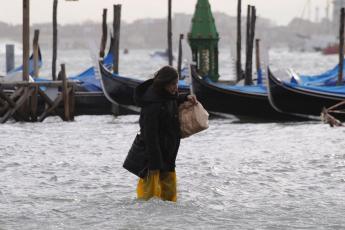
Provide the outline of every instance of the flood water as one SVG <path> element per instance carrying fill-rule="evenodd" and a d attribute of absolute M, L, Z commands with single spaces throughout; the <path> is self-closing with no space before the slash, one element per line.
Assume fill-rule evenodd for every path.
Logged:
<path fill-rule="evenodd" d="M 0 229 L 345 229 L 345 153 L 344 128 L 332 128 L 317 121 L 278 123 L 244 123 L 231 116 L 224 118 L 216 117 L 210 120 L 210 129 L 182 141 L 177 161 L 178 193 L 178 203 L 165 202 L 155 199 L 145 202 L 137 200 L 135 191 L 137 179 L 122 168 L 123 161 L 138 129 L 138 116 L 78 116 L 75 122 L 64 123 L 58 117 L 50 117 L 42 123 L 7 123 L 0 126 Z M 319 73 L 334 66 L 338 57 L 325 57 L 315 53 L 292 53 L 285 50 L 274 50 L 270 56 L 275 68 L 293 67 L 300 73 Z M 120 68 L 128 75 L 146 76 L 166 62 L 150 60 L 148 56 L 149 51 L 137 50 L 124 57 Z M 87 53 L 82 57 L 67 52 L 61 57 L 79 64 L 70 65 L 69 69 L 73 73 L 90 64 Z M 230 76 L 230 58 L 226 53 L 221 53 L 221 67 L 223 75 Z M 49 73 L 50 69 L 48 62 L 42 73 Z M 1 55 L 1 67 L 3 67 L 3 53 Z M 140 57 L 144 60 L 138 64 Z"/>

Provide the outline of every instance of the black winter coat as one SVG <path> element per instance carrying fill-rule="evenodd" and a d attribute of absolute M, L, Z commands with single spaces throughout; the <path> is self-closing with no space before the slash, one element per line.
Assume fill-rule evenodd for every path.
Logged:
<path fill-rule="evenodd" d="M 142 107 L 139 121 L 141 134 L 144 140 L 146 152 L 148 159 L 148 166 L 149 170 L 174 171 L 175 169 L 175 163 L 180 143 L 180 127 L 178 115 L 178 105 L 186 100 L 186 95 L 173 95 L 166 93 L 159 94 L 152 88 L 153 81 L 151 78 L 140 85 L 136 88 L 134 98 L 138 106 Z"/>

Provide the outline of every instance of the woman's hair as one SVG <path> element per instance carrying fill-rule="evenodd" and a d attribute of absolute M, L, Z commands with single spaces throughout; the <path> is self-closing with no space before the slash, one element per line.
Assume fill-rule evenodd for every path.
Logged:
<path fill-rule="evenodd" d="M 174 81 L 178 80 L 179 76 L 177 70 L 174 68 L 170 66 L 165 66 L 160 69 L 154 74 L 154 78 L 153 85 L 154 89 L 158 92 L 162 92 L 164 89 L 164 87 L 168 85 Z"/>

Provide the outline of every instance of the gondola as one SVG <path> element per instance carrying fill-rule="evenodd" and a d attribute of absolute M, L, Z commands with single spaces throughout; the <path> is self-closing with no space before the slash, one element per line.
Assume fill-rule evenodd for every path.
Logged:
<path fill-rule="evenodd" d="M 100 79 L 97 75 L 98 66 L 92 66 L 87 69 L 79 74 L 68 78 L 68 79 L 76 82 L 75 95 L 75 115 L 101 115 L 112 114 L 111 104 L 104 95 L 101 84 Z M 113 46 L 112 39 L 109 40 L 111 41 L 107 55 L 103 59 L 107 69 L 112 67 L 113 61 L 113 56 L 112 52 Z M 35 78 L 34 81 L 52 81 L 47 79 L 43 78 Z M 50 89 L 54 91 L 53 93 L 58 94 L 57 89 Z"/>
<path fill-rule="evenodd" d="M 113 74 L 103 63 L 104 62 L 100 61 L 99 64 L 101 76 L 102 80 L 101 78 L 104 93 L 106 93 L 110 98 L 110 100 L 114 101 L 119 104 L 124 105 L 135 105 L 134 99 L 133 98 L 134 90 L 138 85 L 142 83 L 142 80 L 140 80 L 133 78 L 121 77 L 123 76 Z"/>
<path fill-rule="evenodd" d="M 92 66 L 83 72 L 75 76 L 69 78 L 69 80 L 77 81 L 76 96 L 75 100 L 76 111 L 76 115 L 99 115 L 112 114 L 112 108 L 111 104 L 107 99 L 102 91 L 101 80 L 99 76 L 97 76 L 97 66 Z M 113 46 L 113 40 L 111 36 L 110 40 L 110 44 L 107 55 L 103 59 L 106 68 L 111 68 L 113 64 L 113 56 L 112 52 Z"/>
<path fill-rule="evenodd" d="M 265 85 L 252 85 L 248 86 L 230 85 L 222 83 L 215 83 L 205 77 L 201 77 L 196 71 L 192 71 L 192 87 L 198 99 L 209 112 L 231 114 L 241 118 L 245 117 L 249 117 L 257 119 L 278 120 L 292 120 L 297 119 L 296 117 L 288 116 L 278 112 L 271 107 L 268 100 L 267 90 Z"/>
<path fill-rule="evenodd" d="M 4 82 L 22 81 L 22 75 L 23 67 L 22 65 L 14 69 L 7 73 L 8 74 L 0 79 L 0 80 Z M 34 75 L 34 62 L 33 53 L 30 57 L 29 62 L 29 75 L 32 76 Z M 38 68 L 41 68 L 42 66 L 43 61 L 42 60 L 42 56 L 41 51 L 39 46 L 38 49 Z"/>
<path fill-rule="evenodd" d="M 336 65 L 336 66 L 329 70 L 325 71 L 325 72 L 320 74 L 314 75 L 297 74 L 294 70 L 290 69 L 288 69 L 289 77 L 291 77 L 290 80 L 291 83 L 296 84 L 307 86 L 335 86 L 338 80 L 339 64 Z M 345 64 L 345 60 L 343 60 L 343 64 Z M 345 83 L 344 79 L 342 83 Z"/>
<path fill-rule="evenodd" d="M 305 115 L 320 116 L 321 113 L 324 107 L 329 107 L 335 105 L 341 101 L 345 100 L 345 86 L 316 86 L 308 85 L 310 86 L 296 84 L 289 82 L 285 82 L 276 77 L 270 69 L 268 69 L 268 85 L 269 99 L 270 103 L 275 110 L 283 113 Z"/>
<path fill-rule="evenodd" d="M 33 76 L 34 74 L 34 58 L 32 53 L 29 59 L 29 75 Z M 42 56 L 41 51 L 39 45 L 38 48 L 38 67 L 41 68 L 42 66 L 43 61 L 42 60 Z M 22 65 L 12 70 L 7 74 L 10 75 L 14 74 L 18 72 L 22 72 L 23 71 L 23 67 Z"/>
<path fill-rule="evenodd" d="M 101 79 L 96 76 L 96 71 L 95 66 L 90 67 L 84 71 L 74 76 L 69 77 L 68 79 L 76 82 L 77 83 L 77 87 L 75 90 L 78 92 L 102 92 L 102 89 L 101 85 L 100 80 Z M 110 44 L 107 55 L 104 57 L 103 61 L 107 68 L 111 68 L 111 67 L 113 63 L 113 56 L 112 52 L 113 46 L 113 39 L 111 36 L 110 40 Z M 44 78 L 35 78 L 34 80 L 39 82 L 40 81 L 51 81 L 51 80 Z"/>
<path fill-rule="evenodd" d="M 73 80 L 78 82 L 78 86 L 77 91 L 80 92 L 102 92 L 102 88 L 100 80 L 100 78 L 96 76 L 96 70 L 97 66 L 93 66 L 79 74 L 75 76 L 69 77 L 70 80 Z M 104 57 L 103 61 L 104 65 L 108 68 L 111 68 L 113 64 L 113 56 L 112 52 L 113 46 L 113 39 L 111 36 L 110 40 L 110 44 L 107 55 Z"/>
<path fill-rule="evenodd" d="M 137 108 L 133 97 L 134 91 L 137 86 L 144 81 L 134 78 L 124 77 L 117 74 L 113 74 L 103 63 L 102 61 L 99 61 L 100 72 L 101 74 L 103 91 L 107 98 L 114 104 L 120 105 L 120 107 L 125 108 L 136 113 L 140 111 L 138 107 Z M 189 85 L 183 80 L 179 80 L 179 93 L 189 93 Z"/>
<path fill-rule="evenodd" d="M 18 82 L 23 80 L 23 67 L 22 65 L 8 72 L 6 76 L 1 76 L 0 79 L 0 85 L 1 89 L 6 90 L 12 91 L 14 90 L 13 86 L 7 86 L 1 85 L 2 81 L 3 83 Z M 33 53 L 30 57 L 29 62 L 29 81 L 33 81 L 35 80 L 31 77 L 34 75 L 34 60 Z M 39 46 L 38 49 L 38 68 L 41 68 L 42 64 L 42 56 L 41 51 Z"/>

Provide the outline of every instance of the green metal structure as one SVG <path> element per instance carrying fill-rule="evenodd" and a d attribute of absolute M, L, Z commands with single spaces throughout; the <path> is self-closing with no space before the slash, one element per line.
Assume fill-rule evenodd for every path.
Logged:
<path fill-rule="evenodd" d="M 198 72 L 201 76 L 205 76 L 209 77 L 213 81 L 217 82 L 219 78 L 218 67 L 218 47 L 219 37 L 212 12 L 211 7 L 208 0 L 198 0 L 192 21 L 191 31 L 188 35 L 189 44 L 190 44 L 193 56 L 193 61 L 196 63 Z"/>

